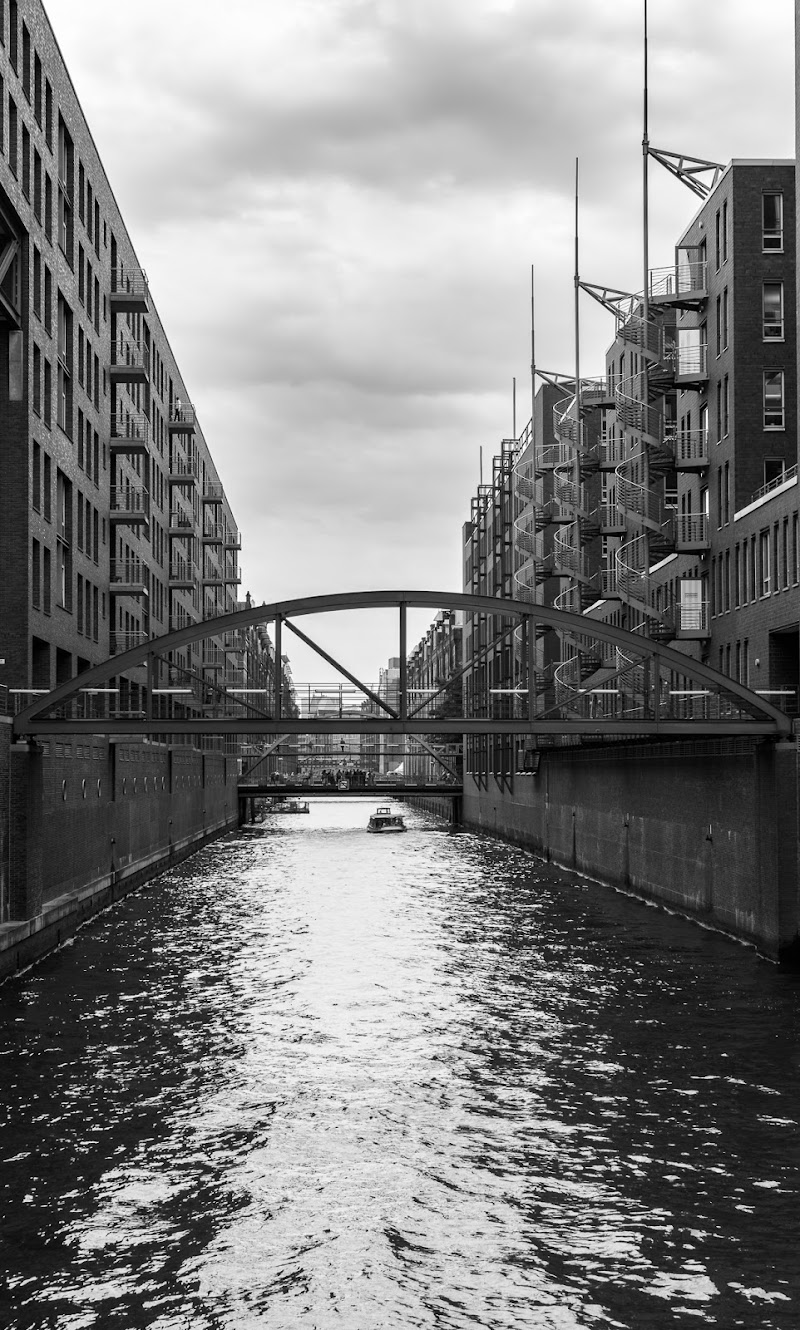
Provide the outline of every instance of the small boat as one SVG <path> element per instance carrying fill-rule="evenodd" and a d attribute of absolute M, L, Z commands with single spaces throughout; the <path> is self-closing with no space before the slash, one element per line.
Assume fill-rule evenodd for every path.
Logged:
<path fill-rule="evenodd" d="M 403 832 L 407 830 L 402 815 L 392 812 L 389 807 L 380 807 L 370 817 L 366 831 L 375 833 L 396 832 Z"/>
<path fill-rule="evenodd" d="M 275 813 L 308 814 L 310 810 L 308 801 L 299 801 L 295 799 L 287 798 L 273 800 L 271 808 L 268 811 Z"/>

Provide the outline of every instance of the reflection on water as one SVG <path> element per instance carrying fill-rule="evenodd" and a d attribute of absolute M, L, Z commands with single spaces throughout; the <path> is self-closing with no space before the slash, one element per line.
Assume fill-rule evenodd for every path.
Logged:
<path fill-rule="evenodd" d="M 452 835 L 413 810 L 403 838 L 364 835 L 368 805 L 345 800 L 315 803 L 309 818 L 283 817 L 218 843 L 107 914 L 56 955 L 0 990 L 3 1199 L 0 1227 L 0 1323 L 4 1328 L 208 1330 L 448 1327 L 656 1327 L 698 1324 L 788 1329 L 800 1323 L 798 1237 L 798 983 L 738 946 L 611 892 L 549 869 L 520 850 L 471 834 Z"/>

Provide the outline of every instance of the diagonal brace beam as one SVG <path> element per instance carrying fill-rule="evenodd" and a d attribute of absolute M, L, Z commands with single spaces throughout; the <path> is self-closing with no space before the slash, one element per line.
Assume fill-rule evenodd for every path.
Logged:
<path fill-rule="evenodd" d="M 648 147 L 648 153 L 667 170 L 701 198 L 707 197 L 715 186 L 724 168 L 721 163 L 678 153 L 670 152 L 652 147 Z M 705 173 L 713 173 L 710 184 L 698 178 Z"/>
<path fill-rule="evenodd" d="M 398 713 L 354 675 L 350 672 L 287 618 L 283 618 L 283 624 L 330 665 L 345 677 L 384 711 L 393 719 L 398 719 Z"/>

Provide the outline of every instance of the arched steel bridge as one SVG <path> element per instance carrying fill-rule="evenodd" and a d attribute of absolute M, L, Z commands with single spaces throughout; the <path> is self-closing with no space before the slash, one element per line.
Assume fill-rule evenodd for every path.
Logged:
<path fill-rule="evenodd" d="M 89 669 L 41 697 L 14 717 L 13 730 L 16 737 L 64 733 L 273 736 L 330 733 L 463 736 L 502 733 L 532 736 L 572 735 L 593 738 L 747 735 L 780 738 L 792 735 L 792 720 L 758 694 L 677 650 L 586 616 L 521 600 L 432 591 L 374 591 L 323 595 L 263 604 L 197 623 L 148 640 Z M 281 660 L 287 631 L 302 641 L 348 682 L 351 705 L 337 715 L 287 715 L 278 669 L 271 695 L 252 702 L 248 690 L 207 684 L 201 676 L 175 664 L 174 654 L 203 639 L 225 640 L 261 624 L 270 624 L 276 662 Z M 472 625 L 486 623 L 486 646 L 472 654 L 463 668 L 462 715 L 440 708 L 448 683 L 432 691 L 415 688 L 408 674 L 407 614 L 410 607 L 460 611 Z M 397 609 L 399 678 L 389 693 L 362 681 L 292 621 L 319 614 L 385 608 Z M 553 629 L 577 646 L 578 669 L 543 679 L 539 663 L 541 637 Z M 491 670 L 484 668 L 498 640 L 509 644 L 514 676 L 510 686 L 495 687 Z M 119 691 L 110 685 L 124 677 L 138 679 L 139 708 L 124 712 L 113 702 Z M 187 685 L 181 689 L 162 685 L 178 677 Z"/>

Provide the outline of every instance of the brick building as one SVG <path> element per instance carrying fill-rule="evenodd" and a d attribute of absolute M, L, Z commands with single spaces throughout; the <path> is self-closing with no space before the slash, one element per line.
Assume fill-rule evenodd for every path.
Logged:
<path fill-rule="evenodd" d="M 616 327 L 602 380 L 547 376 L 537 389 L 533 419 L 518 440 L 505 440 L 493 464 L 491 483 L 479 486 L 464 533 L 464 588 L 489 595 L 509 595 L 582 614 L 666 642 L 756 690 L 787 711 L 797 711 L 800 676 L 800 541 L 797 496 L 797 352 L 795 282 L 795 173 L 792 161 L 733 161 L 716 178 L 695 217 L 677 242 L 672 264 L 649 271 L 647 293 L 602 292 Z M 467 690 L 497 717 L 517 704 L 512 690 L 525 674 L 520 646 L 496 616 L 472 616 L 464 631 Z M 541 713 L 601 683 L 621 662 L 602 653 L 592 635 L 566 629 L 544 635 L 537 645 L 536 706 Z M 509 738 L 500 735 L 468 744 L 468 769 L 503 775 L 521 767 Z"/>
<path fill-rule="evenodd" d="M 14 705 L 151 636 L 236 608 L 240 539 L 229 503 L 125 225 L 40 0 L 0 0 L 0 429 L 3 443 L 0 494 L 0 680 Z M 242 667 L 221 638 L 174 654 L 172 671 L 157 681 L 177 714 L 201 704 L 203 689 L 221 686 Z M 136 672 L 118 681 L 120 708 L 141 706 L 145 674 Z"/>

